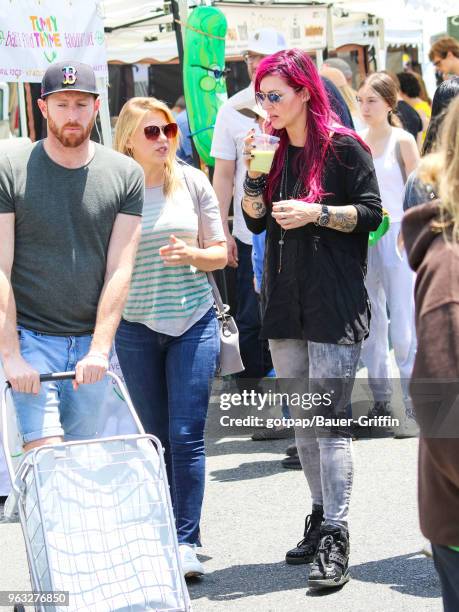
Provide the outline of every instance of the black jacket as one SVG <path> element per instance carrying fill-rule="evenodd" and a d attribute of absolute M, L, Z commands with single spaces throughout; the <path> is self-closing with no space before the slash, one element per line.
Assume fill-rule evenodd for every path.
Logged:
<path fill-rule="evenodd" d="M 278 274 L 280 228 L 271 215 L 271 204 L 267 206 L 267 214 L 262 219 L 253 219 L 244 213 L 248 229 L 257 234 L 267 230 L 262 292 L 262 338 L 277 339 L 303 339 L 316 342 L 338 344 L 353 344 L 361 341 L 368 335 L 370 314 L 369 302 L 364 283 L 366 268 L 369 231 L 376 230 L 382 219 L 382 209 L 377 181 L 371 156 L 356 139 L 350 136 L 334 135 L 334 143 L 326 162 L 322 185 L 327 194 L 321 203 L 335 206 L 353 204 L 358 210 L 358 221 L 353 233 L 345 233 L 311 224 L 286 232 L 282 256 L 282 271 Z M 289 184 L 295 181 L 294 171 L 290 167 Z M 293 157 L 296 147 L 289 147 L 289 158 Z"/>

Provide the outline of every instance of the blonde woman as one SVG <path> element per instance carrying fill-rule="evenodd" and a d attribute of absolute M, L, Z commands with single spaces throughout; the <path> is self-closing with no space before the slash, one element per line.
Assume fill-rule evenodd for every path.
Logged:
<path fill-rule="evenodd" d="M 357 101 L 357 93 L 349 84 L 341 70 L 324 64 L 320 70 L 321 77 L 322 76 L 329 79 L 339 90 L 348 108 L 351 115 L 354 127 L 357 132 L 365 128 L 365 124 L 361 118 L 360 111 Z"/>
<path fill-rule="evenodd" d="M 159 437 L 165 449 L 165 456 L 183 567 L 186 577 L 202 575 L 205 571 L 196 556 L 195 547 L 200 545 L 199 527 L 204 489 L 205 465 L 204 430 L 209 398 L 210 383 L 214 375 L 219 354 L 218 324 L 214 313 L 212 292 L 205 272 L 225 267 L 227 260 L 227 249 L 216 196 L 206 176 L 201 171 L 177 163 L 178 130 L 172 114 L 165 104 L 153 98 L 132 98 L 124 106 L 119 116 L 115 132 L 115 149 L 133 158 L 144 168 L 146 186 L 141 239 L 135 264 L 129 296 L 116 337 L 116 349 L 127 386 L 146 431 Z"/>
<path fill-rule="evenodd" d="M 417 274 L 415 291 L 416 323 L 418 346 L 411 385 L 414 407 L 421 431 L 419 450 L 419 502 L 420 524 L 423 535 L 431 541 L 436 569 L 440 577 L 445 612 L 456 612 L 459 608 L 459 435 L 456 400 L 459 375 L 459 284 L 458 280 L 459 252 L 459 98 L 451 103 L 443 125 L 439 151 L 424 159 L 419 170 L 420 179 L 434 187 L 440 199 L 411 208 L 404 217 L 402 229 L 410 264 Z M 425 380 L 430 383 L 427 389 Z"/>

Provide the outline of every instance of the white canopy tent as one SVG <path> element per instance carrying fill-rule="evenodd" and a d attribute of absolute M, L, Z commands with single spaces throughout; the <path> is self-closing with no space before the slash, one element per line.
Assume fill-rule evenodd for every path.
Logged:
<path fill-rule="evenodd" d="M 102 0 L 102 7 L 105 26 L 109 28 L 114 28 L 128 24 L 148 20 L 152 18 L 163 10 L 164 4 L 164 0 Z"/>
<path fill-rule="evenodd" d="M 163 0 L 128 0 L 103 0 L 102 5 L 104 24 L 106 32 L 107 61 L 116 61 L 128 63 L 149 62 L 155 61 L 166 62 L 178 56 L 175 34 L 173 30 L 173 15 L 166 10 L 171 5 Z"/>
<path fill-rule="evenodd" d="M 102 4 L 104 12 L 104 23 L 106 30 L 107 61 L 132 63 L 147 62 L 165 62 L 175 59 L 178 55 L 173 26 L 173 18 L 167 7 L 161 0 L 155 0 L 148 4 L 142 0 L 133 0 L 132 14 L 128 9 L 124 8 L 122 0 L 104 0 Z M 326 47 L 327 23 L 327 4 L 314 3 L 314 5 L 287 0 L 271 1 L 262 5 L 254 2 L 233 2 L 226 0 L 212 3 L 224 12 L 228 20 L 227 56 L 239 55 L 244 46 L 244 41 L 240 33 L 245 29 L 249 31 L 262 27 L 279 27 L 292 44 L 309 49 L 321 49 Z M 195 0 L 184 1 L 179 10 L 183 20 L 186 9 L 200 3 Z M 306 29 L 306 25 L 313 26 Z"/>
<path fill-rule="evenodd" d="M 178 56 L 170 0 L 95 0 L 101 13 L 105 30 L 105 43 L 108 61 L 129 63 L 170 61 Z M 416 44 L 422 47 L 423 68 L 428 82 L 434 83 L 433 69 L 427 58 L 431 35 L 446 28 L 445 15 L 457 13 L 457 0 L 390 0 L 334 0 L 333 11 L 340 7 L 345 13 L 355 13 L 357 20 L 359 15 L 376 15 L 384 20 L 384 42 L 379 35 L 380 67 L 384 67 L 384 51 L 387 44 L 403 43 Z M 293 37 L 295 46 L 320 49 L 326 47 L 326 36 L 331 33 L 330 21 L 324 24 L 324 14 L 330 4 L 300 5 L 297 0 L 238 2 L 214 2 L 228 15 L 229 26 L 234 22 L 233 29 L 239 31 L 240 23 L 245 23 L 249 30 L 270 25 L 283 29 L 289 40 Z M 362 28 L 353 28 L 350 19 L 342 32 L 348 39 L 344 42 L 359 42 L 363 44 L 370 44 Z M 181 18 L 185 21 L 188 8 L 200 3 L 200 0 L 178 0 Z M 307 24 L 316 24 L 316 19 L 325 35 L 313 36 L 307 41 Z M 242 42 L 238 45 L 228 40 L 228 53 L 240 54 Z M 107 113 L 103 112 L 103 129 L 109 140 L 109 124 Z M 363 31 L 363 42 L 351 39 Z M 298 40 L 293 32 L 301 32 Z M 0 0 L 0 4 L 4 2 L 9 4 L 9 0 Z M 25 103 L 21 96 L 22 108 Z"/>
<path fill-rule="evenodd" d="M 323 6 L 331 6 L 334 13 L 332 39 L 335 47 L 348 43 L 375 44 L 374 28 L 365 28 L 364 22 L 367 15 L 373 15 L 383 20 L 381 35 L 376 43 L 380 50 L 379 65 L 383 68 L 385 47 L 394 44 L 414 44 L 424 50 L 423 64 L 427 64 L 427 53 L 431 35 L 445 28 L 445 15 L 457 13 L 457 0 L 363 0 L 335 0 Z M 178 56 L 173 28 L 173 19 L 170 9 L 170 0 L 102 0 L 108 60 L 130 63 L 147 62 L 167 62 Z M 275 7 L 280 9 L 279 3 L 288 7 L 288 11 L 301 8 L 297 0 L 239 1 L 214 2 L 225 12 L 240 10 L 241 16 L 245 15 L 248 9 L 257 14 L 256 21 L 264 26 L 263 19 Z M 199 4 L 199 0 L 181 0 L 181 17 L 188 7 Z M 307 8 L 306 2 L 302 7 Z"/>
<path fill-rule="evenodd" d="M 379 68 L 385 68 L 385 50 L 389 45 L 404 44 L 413 44 L 419 46 L 421 53 L 421 63 L 427 87 L 432 92 L 435 87 L 435 80 L 434 69 L 428 58 L 431 36 L 446 29 L 446 16 L 457 14 L 457 0 L 405 0 L 335 0 L 333 4 L 335 8 L 340 8 L 347 12 L 363 12 L 380 18 L 384 21 L 383 36 L 381 43 L 379 58 Z"/>

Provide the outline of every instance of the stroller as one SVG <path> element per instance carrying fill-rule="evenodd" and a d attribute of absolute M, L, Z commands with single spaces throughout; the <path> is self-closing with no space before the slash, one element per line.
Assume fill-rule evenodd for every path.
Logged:
<path fill-rule="evenodd" d="M 156 437 L 145 433 L 124 385 L 116 375 L 109 371 L 107 375 L 117 384 L 138 429 L 138 434 L 63 443 L 35 448 L 25 454 L 15 473 L 8 444 L 7 399 L 10 385 L 6 382 L 2 399 L 3 443 L 13 489 L 5 505 L 5 520 L 20 521 L 25 542 L 33 592 L 27 600 L 14 600 L 14 610 L 20 612 L 27 605 L 34 605 L 37 611 L 72 612 L 137 612 L 148 610 L 159 612 L 189 612 L 191 608 L 187 589 L 180 565 L 177 538 L 161 443 Z M 74 379 L 74 372 L 40 375 L 40 381 Z"/>

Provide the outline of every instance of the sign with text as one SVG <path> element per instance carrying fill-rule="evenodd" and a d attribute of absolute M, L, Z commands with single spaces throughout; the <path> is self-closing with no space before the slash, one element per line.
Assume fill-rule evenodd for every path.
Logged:
<path fill-rule="evenodd" d="M 107 68 L 102 8 L 99 0 L 80 0 L 76 2 L 68 0 L 0 0 L 0 81 L 9 81 L 40 82 L 44 73 L 50 64 L 58 61 L 75 60 L 92 65 L 97 77 L 106 77 Z"/>
<path fill-rule="evenodd" d="M 327 6 L 321 6 L 306 7 L 301 5 L 283 6 L 271 6 L 243 5 L 231 6 L 227 4 L 218 4 L 227 19 L 228 26 L 225 56 L 239 55 L 247 49 L 248 38 L 257 30 L 268 27 L 276 29 L 286 37 L 288 49 L 295 47 L 309 51 L 313 51 L 325 48 L 327 43 Z"/>

